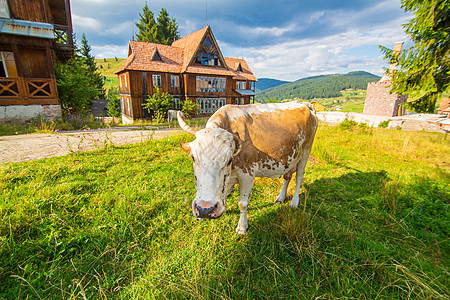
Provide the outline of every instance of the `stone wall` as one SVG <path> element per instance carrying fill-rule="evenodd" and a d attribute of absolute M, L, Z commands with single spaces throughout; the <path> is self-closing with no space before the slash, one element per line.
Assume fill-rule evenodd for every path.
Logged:
<path fill-rule="evenodd" d="M 60 105 L 11 105 L 7 106 L 0 106 L 0 121 L 17 120 L 21 120 L 25 121 L 39 116 L 47 120 L 53 120 L 61 116 L 61 109 Z"/>
<path fill-rule="evenodd" d="M 407 101 L 407 95 L 399 95 L 396 93 L 389 93 L 391 81 L 384 81 L 382 82 L 374 82 L 368 83 L 367 94 L 365 102 L 364 110 L 364 114 L 386 116 L 390 117 L 399 115 L 398 111 L 399 109 L 399 104 Z"/>

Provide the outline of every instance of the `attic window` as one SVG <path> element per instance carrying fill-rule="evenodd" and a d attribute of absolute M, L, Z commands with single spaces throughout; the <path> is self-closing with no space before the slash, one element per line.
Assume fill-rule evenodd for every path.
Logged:
<path fill-rule="evenodd" d="M 241 65 L 239 62 L 237 69 L 237 71 L 239 71 L 243 72 L 243 70 Z"/>
<path fill-rule="evenodd" d="M 219 60 L 217 55 L 216 54 L 206 53 L 198 53 L 196 60 L 196 64 L 197 63 L 204 65 L 216 66 L 220 66 Z"/>
<path fill-rule="evenodd" d="M 162 60 L 158 50 L 156 49 L 152 57 L 152 61 L 161 61 L 162 63 Z"/>
<path fill-rule="evenodd" d="M 209 37 L 206 37 L 206 38 L 203 44 L 204 47 L 212 47 L 212 45 L 211 41 Z"/>

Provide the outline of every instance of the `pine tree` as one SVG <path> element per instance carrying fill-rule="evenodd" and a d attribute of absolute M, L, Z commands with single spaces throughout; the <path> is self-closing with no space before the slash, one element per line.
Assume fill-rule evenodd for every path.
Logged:
<path fill-rule="evenodd" d="M 137 26 L 138 32 L 136 35 L 137 40 L 140 41 L 156 43 L 160 44 L 171 45 L 173 41 L 179 39 L 178 30 L 178 26 L 176 22 L 175 18 L 170 18 L 168 13 L 166 9 L 162 8 L 156 21 L 155 20 L 153 12 L 149 9 L 147 3 L 146 3 L 141 13 L 139 13 L 140 17 L 139 22 L 134 24 Z"/>
<path fill-rule="evenodd" d="M 420 0 L 401 0 L 402 8 L 406 11 L 412 12 L 415 16 L 408 23 L 404 25 L 405 31 L 415 45 L 397 54 L 390 49 L 380 46 L 385 55 L 385 59 L 389 59 L 390 63 L 397 63 L 399 70 L 393 72 L 392 77 L 392 87 L 391 91 L 401 94 L 407 94 L 412 101 L 405 104 L 408 108 L 417 112 L 423 112 L 434 113 L 436 102 L 444 93 L 449 91 L 450 83 L 450 32 L 449 28 L 450 18 L 450 0 L 444 0 L 422 1 Z"/>
<path fill-rule="evenodd" d="M 136 35 L 137 41 L 157 43 L 157 28 L 153 13 L 148 7 L 147 2 L 143 9 L 142 13 L 139 13 L 140 19 L 138 23 L 135 23 L 138 29 L 138 33 Z"/>
<path fill-rule="evenodd" d="M 97 98 L 102 100 L 105 96 L 104 86 L 104 82 L 102 76 L 98 70 L 94 57 L 90 54 L 91 48 L 86 38 L 84 32 L 82 36 L 81 43 L 80 54 L 83 59 L 84 63 L 87 67 L 87 71 L 92 78 L 95 87 L 99 92 Z"/>
<path fill-rule="evenodd" d="M 167 45 L 171 45 L 175 40 L 179 39 L 178 30 L 178 26 L 176 22 L 175 18 L 170 18 L 166 9 L 162 8 L 159 14 L 157 21 L 157 36 L 159 43 Z"/>

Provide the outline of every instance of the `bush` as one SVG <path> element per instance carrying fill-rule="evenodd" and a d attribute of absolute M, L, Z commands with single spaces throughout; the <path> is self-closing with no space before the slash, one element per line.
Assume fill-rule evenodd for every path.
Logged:
<path fill-rule="evenodd" d="M 86 66 L 81 58 L 76 56 L 65 63 L 60 63 L 55 65 L 55 75 L 57 83 L 57 88 L 61 106 L 63 110 L 63 114 L 67 116 L 74 113 L 85 113 L 92 105 L 91 99 L 97 98 L 100 93 L 95 86 L 95 83 Z"/>
<path fill-rule="evenodd" d="M 198 111 L 198 104 L 186 98 L 182 105 L 182 112 L 186 118 L 191 118 L 196 116 Z"/>
<path fill-rule="evenodd" d="M 152 119 L 153 118 L 157 115 L 155 114 L 158 113 L 158 117 L 159 119 L 162 114 L 162 116 L 166 116 L 168 110 L 172 109 L 172 105 L 173 99 L 171 95 L 166 92 L 165 92 L 161 94 L 159 88 L 157 88 L 156 87 L 157 91 L 154 95 L 149 95 L 146 102 L 142 105 L 143 109 L 147 109 Z"/>
<path fill-rule="evenodd" d="M 387 128 L 390 121 L 391 120 L 387 120 L 380 122 L 381 123 L 377 126 L 380 128 Z"/>
<path fill-rule="evenodd" d="M 107 95 L 108 102 L 107 104 L 107 108 L 108 116 L 111 117 L 120 117 L 121 113 L 119 102 L 119 92 L 117 87 L 113 87 L 108 90 Z"/>
<path fill-rule="evenodd" d="M 349 120 L 348 118 L 345 118 L 345 120 L 339 124 L 339 128 L 344 130 L 348 130 L 352 129 L 357 126 L 358 126 L 358 124 L 357 122 L 353 120 Z"/>

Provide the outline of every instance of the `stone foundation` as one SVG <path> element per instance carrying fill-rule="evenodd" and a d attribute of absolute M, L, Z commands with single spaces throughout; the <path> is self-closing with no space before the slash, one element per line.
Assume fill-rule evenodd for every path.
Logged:
<path fill-rule="evenodd" d="M 24 121 L 40 116 L 46 120 L 53 120 L 61 117 L 61 109 L 60 105 L 11 105 L 9 106 L 0 106 L 0 121 L 19 120 Z"/>

